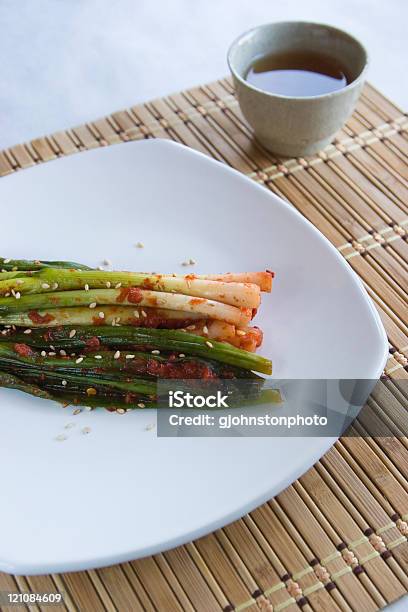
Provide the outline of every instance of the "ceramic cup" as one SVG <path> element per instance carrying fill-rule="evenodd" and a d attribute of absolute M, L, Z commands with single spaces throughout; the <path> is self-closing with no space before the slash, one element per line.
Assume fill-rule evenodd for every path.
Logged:
<path fill-rule="evenodd" d="M 362 44 L 349 34 L 331 26 L 307 22 L 279 22 L 259 26 L 245 33 L 233 42 L 228 52 L 228 62 L 233 78 L 241 110 L 254 130 L 256 138 L 270 151 L 283 156 L 295 157 L 313 154 L 327 146 L 353 111 L 363 85 L 367 66 L 367 54 Z M 256 58 L 277 52 L 281 53 L 298 50 L 322 54 L 340 61 L 347 71 L 351 82 L 345 87 L 333 92 L 315 96 L 301 97 L 285 96 L 271 93 L 260 89 L 248 83 L 245 78 L 250 67 Z"/>

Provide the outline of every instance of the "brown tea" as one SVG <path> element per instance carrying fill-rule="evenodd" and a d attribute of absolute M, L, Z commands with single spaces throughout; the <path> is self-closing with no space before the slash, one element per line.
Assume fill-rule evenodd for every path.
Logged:
<path fill-rule="evenodd" d="M 247 72 L 246 79 L 249 83 L 260 89 L 279 95 L 300 97 L 321 95 L 332 92 L 345 87 L 350 81 L 344 68 L 339 62 L 332 58 L 321 54 L 305 51 L 288 51 L 290 52 L 275 53 L 256 59 Z"/>

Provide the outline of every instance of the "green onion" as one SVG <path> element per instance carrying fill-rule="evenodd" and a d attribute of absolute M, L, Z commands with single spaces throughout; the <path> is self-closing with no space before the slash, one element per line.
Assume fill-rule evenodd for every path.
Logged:
<path fill-rule="evenodd" d="M 8 336 L 0 336 L 0 342 L 14 340 L 34 346 L 43 348 L 53 344 L 56 348 L 66 350 L 70 352 L 87 348 L 87 341 L 97 338 L 102 346 L 119 348 L 123 347 L 164 350 L 207 358 L 241 368 L 270 375 L 272 371 L 272 365 L 271 361 L 255 353 L 248 352 L 228 344 L 215 341 L 209 341 L 203 337 L 175 330 L 130 327 L 126 326 L 115 327 L 101 326 L 86 326 L 75 328 L 70 325 L 62 328 L 42 329 L 33 329 L 29 337 L 22 332 L 15 332 Z"/>

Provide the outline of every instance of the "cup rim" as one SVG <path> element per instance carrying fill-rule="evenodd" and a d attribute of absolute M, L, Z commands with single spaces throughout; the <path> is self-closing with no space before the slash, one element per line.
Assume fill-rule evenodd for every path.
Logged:
<path fill-rule="evenodd" d="M 227 63 L 231 73 L 242 84 L 249 89 L 263 94 L 270 97 L 296 101 L 328 98 L 340 95 L 344 92 L 354 87 L 362 80 L 366 73 L 369 65 L 369 56 L 366 48 L 357 38 L 345 30 L 332 25 L 321 22 L 290 20 L 280 21 L 264 23 L 249 29 L 237 36 L 230 45 L 227 52 Z M 241 39 L 256 31 L 261 30 L 273 25 L 287 25 L 285 24 L 305 26 L 316 26 L 328 29 L 345 35 L 357 44 L 361 49 L 365 57 L 365 62 L 363 67 L 357 77 L 344 87 L 335 91 L 311 96 L 291 96 L 274 93 L 260 88 L 253 85 L 243 78 L 232 65 L 231 54 Z"/>

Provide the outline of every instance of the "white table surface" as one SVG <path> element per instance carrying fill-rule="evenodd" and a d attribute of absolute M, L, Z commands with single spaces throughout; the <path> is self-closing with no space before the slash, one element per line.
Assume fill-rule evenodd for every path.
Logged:
<path fill-rule="evenodd" d="M 404 0 L 289 0 L 281 2 L 266 0 L 116 0 L 0 0 L 0 149 L 48 133 L 85 122 L 139 102 L 221 77 L 227 73 L 226 52 L 231 41 L 243 31 L 261 23 L 280 20 L 299 19 L 324 22 L 346 29 L 361 39 L 370 53 L 369 80 L 403 108 L 408 108 L 407 45 L 408 2 Z M 394 612 L 408 609 L 407 597 L 391 607 Z"/>
<path fill-rule="evenodd" d="M 228 73 L 225 55 L 230 42 L 243 31 L 263 22 L 290 19 L 301 19 L 327 22 L 349 30 L 364 42 L 371 56 L 370 80 L 404 108 L 408 108 L 408 81 L 406 77 L 408 5 L 406 0 L 290 0 L 282 2 L 268 0 L 136 0 L 0 0 L 0 149 L 54 131 L 94 119 L 132 104 L 218 78 Z"/>

